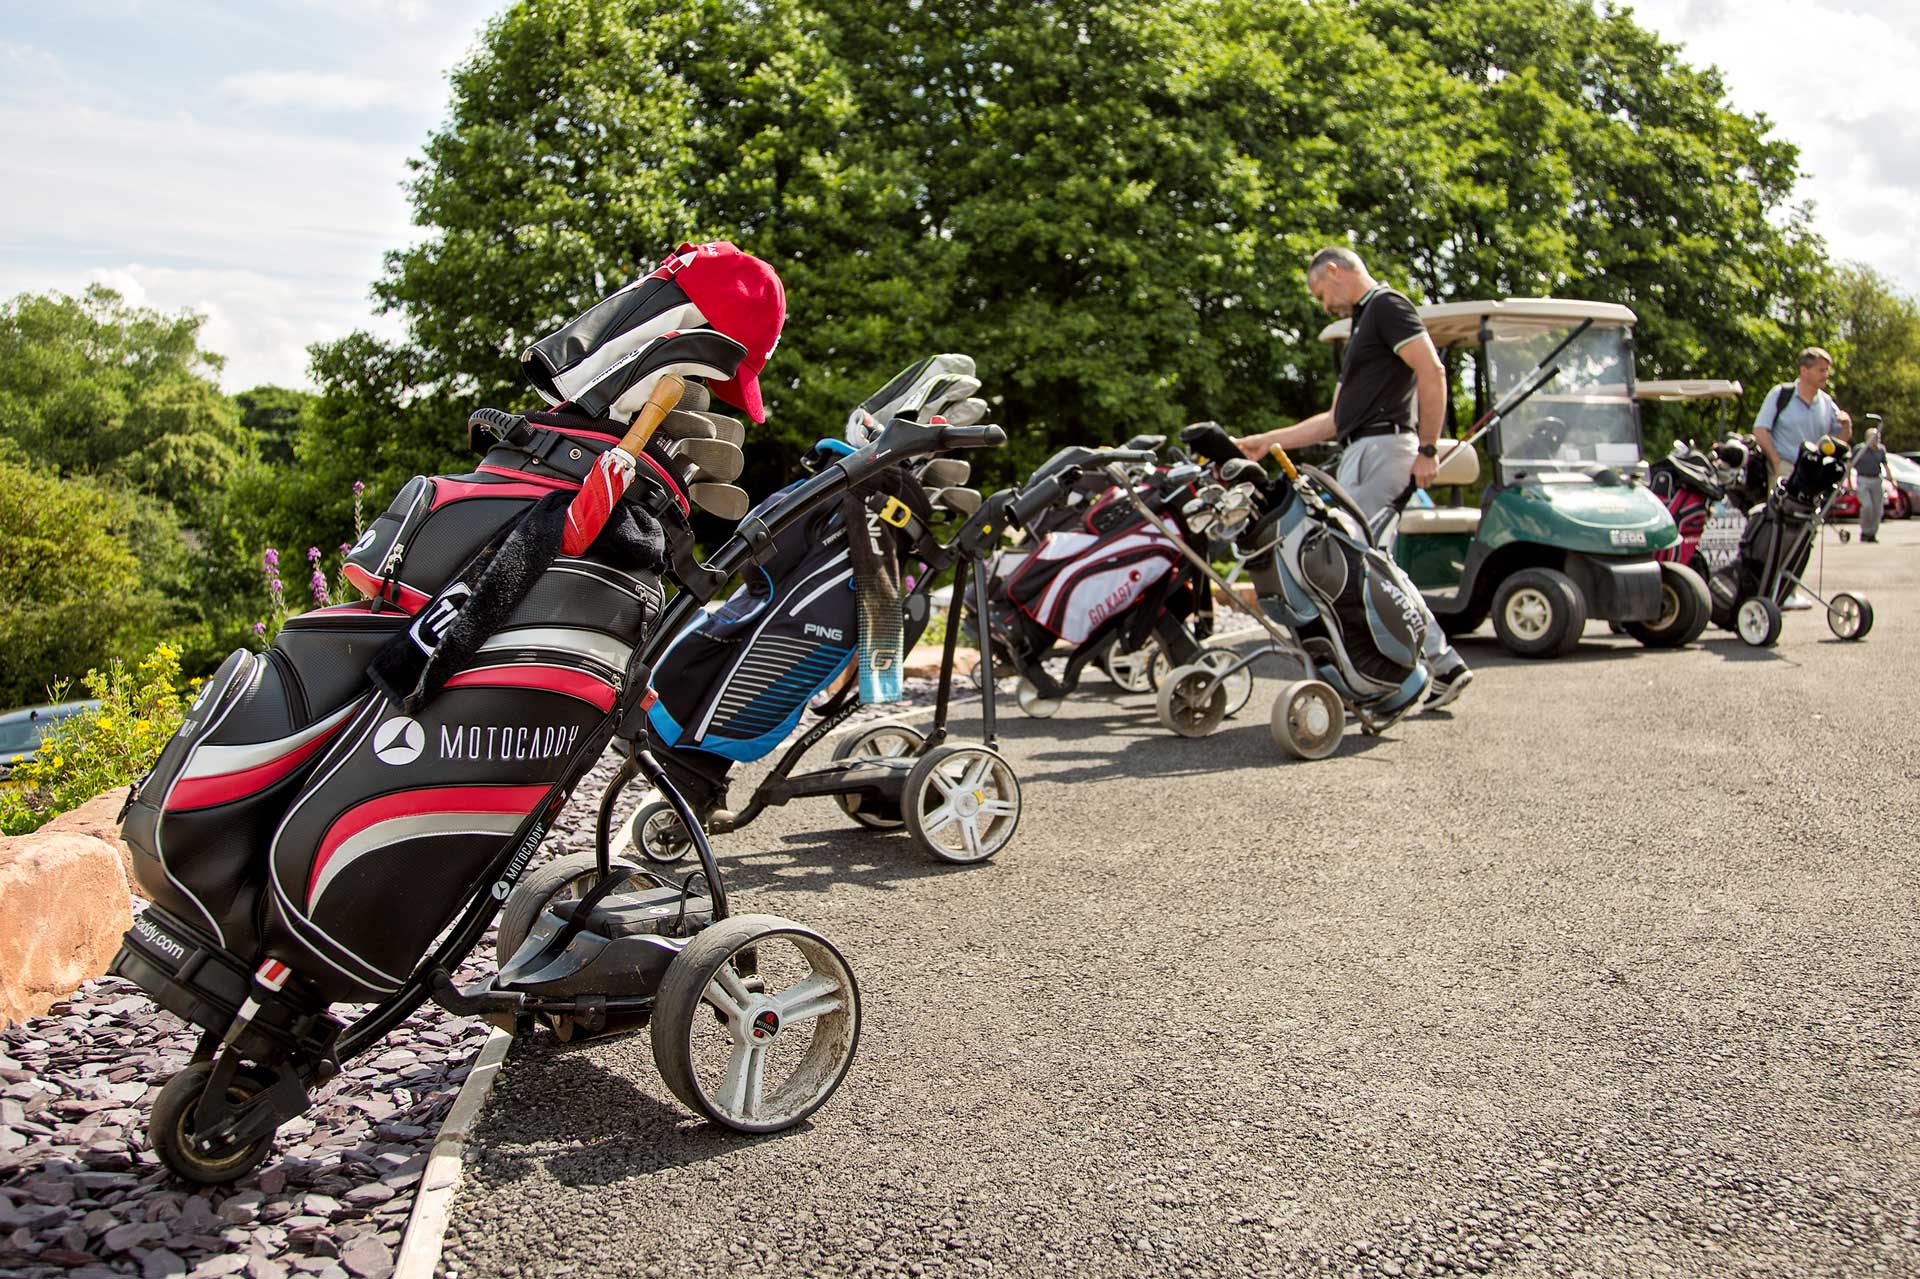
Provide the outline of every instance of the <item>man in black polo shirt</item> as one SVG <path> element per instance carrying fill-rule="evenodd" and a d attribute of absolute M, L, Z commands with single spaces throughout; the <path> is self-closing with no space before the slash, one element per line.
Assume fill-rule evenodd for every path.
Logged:
<path fill-rule="evenodd" d="M 1413 304 L 1405 296 L 1374 279 L 1356 253 L 1338 246 L 1317 253 L 1308 267 L 1308 288 L 1330 314 L 1353 317 L 1331 408 L 1292 425 L 1238 440 L 1244 455 L 1261 460 L 1274 444 L 1290 449 L 1333 440 L 1343 446 L 1336 477 L 1370 521 L 1408 492 L 1410 483 L 1425 489 L 1435 476 L 1437 443 L 1444 426 L 1446 387 L 1445 371 Z M 1435 679 L 1428 705 L 1435 709 L 1455 699 L 1473 676 L 1422 602 L 1427 615 L 1426 655 Z"/>

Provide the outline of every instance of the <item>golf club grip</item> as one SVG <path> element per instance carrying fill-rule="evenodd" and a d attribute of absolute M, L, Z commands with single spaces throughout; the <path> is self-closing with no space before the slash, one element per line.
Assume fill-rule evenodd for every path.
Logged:
<path fill-rule="evenodd" d="M 680 401 L 685 391 L 685 381 L 677 374 L 669 373 L 662 375 L 620 442 L 619 447 L 631 457 L 637 457 L 661 423 Z"/>
<path fill-rule="evenodd" d="M 1008 512 L 1009 518 L 1024 528 L 1059 497 L 1064 488 L 1062 478 L 1057 475 L 1049 477 L 1021 492 L 1013 501 Z"/>
<path fill-rule="evenodd" d="M 1277 443 L 1270 447 L 1270 453 L 1290 480 L 1297 483 L 1299 479 L 1299 472 L 1284 448 Z"/>

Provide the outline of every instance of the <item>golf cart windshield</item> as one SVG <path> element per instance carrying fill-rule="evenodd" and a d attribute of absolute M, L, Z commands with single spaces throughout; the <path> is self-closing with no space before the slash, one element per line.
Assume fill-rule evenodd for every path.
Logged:
<path fill-rule="evenodd" d="M 1593 323 L 1556 354 L 1552 354 L 1576 327 L 1563 321 L 1491 317 L 1486 322 L 1485 356 L 1493 398 L 1500 398 L 1534 374 L 1543 361 L 1557 372 L 1499 422 L 1495 447 L 1498 462 L 1509 480 L 1525 472 L 1540 478 L 1588 473 L 1597 467 L 1623 469 L 1641 461 L 1641 438 L 1632 392 L 1632 355 L 1629 328 L 1615 324 Z"/>

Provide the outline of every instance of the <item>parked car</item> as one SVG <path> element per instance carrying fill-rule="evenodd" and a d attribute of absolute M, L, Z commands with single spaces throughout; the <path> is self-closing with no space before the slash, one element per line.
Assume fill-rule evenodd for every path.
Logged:
<path fill-rule="evenodd" d="M 1889 455 L 1887 469 L 1891 483 L 1887 486 L 1889 499 L 1897 492 L 1903 500 L 1903 513 L 1900 518 L 1910 517 L 1920 506 L 1920 461 L 1908 455 Z"/>
<path fill-rule="evenodd" d="M 79 713 L 100 708 L 98 700 L 82 700 L 22 708 L 0 713 L 0 785 L 8 780 L 16 766 L 33 758 L 44 735 L 55 723 Z"/>
<path fill-rule="evenodd" d="M 1829 518 L 1835 520 L 1857 520 L 1860 513 L 1860 503 L 1854 479 L 1850 476 L 1835 495 Z M 1909 495 L 1896 483 L 1885 486 L 1884 495 L 1883 520 L 1907 519 L 1911 514 L 1911 501 Z"/>

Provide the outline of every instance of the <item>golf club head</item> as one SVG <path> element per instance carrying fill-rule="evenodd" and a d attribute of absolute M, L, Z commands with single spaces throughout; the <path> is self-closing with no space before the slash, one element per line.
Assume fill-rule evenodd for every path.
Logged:
<path fill-rule="evenodd" d="M 917 415 L 922 422 L 929 421 L 934 415 L 944 415 L 947 407 L 963 402 L 981 388 L 981 384 L 976 377 L 964 375 L 951 375 L 938 379 L 928 387 L 925 398 Z"/>
<path fill-rule="evenodd" d="M 700 415 L 713 427 L 713 438 L 730 443 L 737 447 L 744 447 L 746 432 L 743 422 L 739 419 L 715 413 L 703 411 Z"/>
<path fill-rule="evenodd" d="M 656 429 L 655 436 L 665 440 L 713 439 L 715 435 L 714 427 L 704 414 L 676 409 L 667 414 Z"/>
<path fill-rule="evenodd" d="M 986 417 L 989 407 L 986 401 L 977 397 L 969 397 L 950 406 L 944 414 L 950 424 L 960 426 L 976 425 Z"/>
<path fill-rule="evenodd" d="M 720 439 L 683 438 L 668 446 L 669 457 L 693 463 L 699 469 L 694 478 L 700 481 L 726 483 L 737 479 L 744 467 L 743 452 L 739 446 Z"/>
<path fill-rule="evenodd" d="M 751 507 L 749 495 L 742 489 L 727 483 L 700 482 L 691 484 L 688 489 L 688 495 L 693 504 L 715 517 L 732 522 L 743 519 Z"/>
<path fill-rule="evenodd" d="M 970 518 L 977 513 L 983 502 L 982 494 L 976 489 L 960 487 L 948 487 L 939 492 L 937 503 L 957 513 L 964 518 Z"/>
<path fill-rule="evenodd" d="M 931 489 L 942 489 L 965 483 L 970 475 L 971 466 L 967 460 L 958 458 L 936 458 L 926 463 L 921 469 L 919 478 L 924 487 Z"/>

